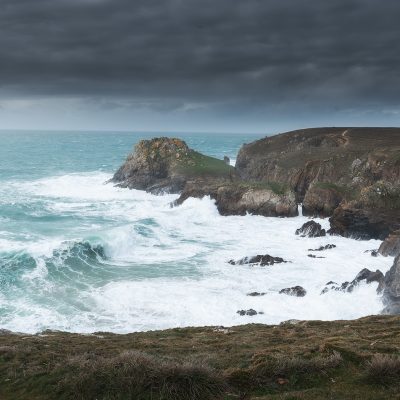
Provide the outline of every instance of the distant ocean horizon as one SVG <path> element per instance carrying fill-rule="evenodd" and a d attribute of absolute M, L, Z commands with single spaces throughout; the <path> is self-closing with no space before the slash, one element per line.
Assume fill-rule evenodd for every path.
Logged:
<path fill-rule="evenodd" d="M 82 131 L 45 131 L 1 130 L 0 139 L 0 328 L 23 332 L 37 332 L 47 329 L 81 332 L 109 331 L 126 332 L 170 328 L 179 326 L 234 325 L 251 322 L 276 323 L 289 319 L 350 319 L 381 311 L 382 304 L 373 284 L 357 287 L 352 294 L 337 292 L 319 295 L 326 282 L 351 280 L 370 260 L 369 250 L 378 247 L 378 241 L 359 241 L 337 237 L 313 238 L 297 238 L 293 232 L 308 219 L 301 216 L 294 218 L 268 218 L 252 215 L 224 217 L 219 215 L 211 198 L 189 199 L 180 207 L 170 207 L 176 195 L 155 196 L 141 191 L 117 188 L 107 182 L 139 140 L 160 136 L 174 136 L 184 139 L 192 149 L 220 159 L 228 155 L 233 165 L 241 145 L 262 138 L 266 134 L 239 134 Z M 265 253 L 284 258 L 292 262 L 267 268 L 229 265 L 228 260 Z M 315 260 L 307 257 L 307 249 L 335 243 L 337 248 L 330 250 L 326 259 Z M 307 296 L 303 298 L 279 295 L 279 289 L 300 284 L 307 289 Z M 238 315 L 237 310 L 251 308 L 264 313 L 252 317 Z M 390 267 L 390 260 L 380 257 L 375 263 L 383 273 Z M 266 292 L 266 296 L 254 297 L 246 295 L 255 291 Z M 328 220 L 319 220 L 326 228 Z"/>

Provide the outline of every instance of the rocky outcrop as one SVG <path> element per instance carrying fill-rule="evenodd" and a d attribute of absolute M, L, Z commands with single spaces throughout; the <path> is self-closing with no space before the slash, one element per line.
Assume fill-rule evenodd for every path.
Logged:
<path fill-rule="evenodd" d="M 374 282 L 378 282 L 377 293 L 381 293 L 385 285 L 385 279 L 383 274 L 380 270 L 372 271 L 366 268 L 362 269 L 351 282 L 348 281 L 344 282 L 340 285 L 335 282 L 331 281 L 327 283 L 325 288 L 322 290 L 321 295 L 331 290 L 348 292 L 351 293 L 357 285 L 364 281 L 368 284 Z"/>
<path fill-rule="evenodd" d="M 320 246 L 319 248 L 315 249 L 308 249 L 308 251 L 322 251 L 330 249 L 336 248 L 336 245 L 332 244 L 328 244 L 324 246 Z"/>
<path fill-rule="evenodd" d="M 224 161 L 203 155 L 189 148 L 185 142 L 179 139 L 162 137 L 149 140 L 142 140 L 136 145 L 134 150 L 115 174 L 111 181 L 122 187 L 126 187 L 133 189 L 145 190 L 156 194 L 164 192 L 173 193 L 180 193 L 183 189 L 188 180 L 198 179 L 219 180 L 230 180 L 235 178 L 235 172 L 234 168 L 226 164 Z"/>
<path fill-rule="evenodd" d="M 265 314 L 262 312 L 257 312 L 257 311 L 253 309 L 250 309 L 246 310 L 238 310 L 237 313 L 238 314 L 241 316 L 253 316 L 259 314 Z"/>
<path fill-rule="evenodd" d="M 382 209 L 376 209 L 360 208 L 351 203 L 338 206 L 330 220 L 331 227 L 327 233 L 360 239 L 375 239 L 384 240 L 392 231 L 397 229 L 400 225 L 398 210 Z"/>
<path fill-rule="evenodd" d="M 380 246 L 378 251 L 380 255 L 387 256 L 392 256 L 397 257 L 395 256 L 400 255 L 400 230 L 399 230 L 392 233 L 387 237 L 385 239 Z"/>
<path fill-rule="evenodd" d="M 384 238 L 388 233 L 400 228 L 400 128 L 318 128 L 299 130 L 265 138 L 242 147 L 238 155 L 236 164 L 237 170 L 242 179 L 263 182 L 274 182 L 284 185 L 295 192 L 296 201 L 303 203 L 303 214 L 314 216 L 331 216 L 332 232 L 347 236 L 355 236 L 365 238 Z"/>
<path fill-rule="evenodd" d="M 314 222 L 316 221 L 311 220 L 303 224 L 301 228 L 297 229 L 295 233 L 296 235 L 300 235 L 302 237 L 321 237 L 326 236 L 326 232 L 319 223 Z"/>
<path fill-rule="evenodd" d="M 384 282 L 385 286 L 383 297 L 385 307 L 383 311 L 384 314 L 400 314 L 400 254 L 395 259 L 393 265 L 390 270 L 386 273 Z"/>
<path fill-rule="evenodd" d="M 267 254 L 268 255 L 258 255 L 251 257 L 246 257 L 236 261 L 235 260 L 231 260 L 230 259 L 229 264 L 234 265 L 247 265 L 245 264 L 254 265 L 265 266 L 272 265 L 276 263 L 286 263 L 287 261 L 280 257 L 274 257 Z"/>
<path fill-rule="evenodd" d="M 292 296 L 300 297 L 304 297 L 305 296 L 307 292 L 306 291 L 303 287 L 299 286 L 293 286 L 295 287 L 285 288 L 279 291 L 280 294 L 284 294 Z"/>

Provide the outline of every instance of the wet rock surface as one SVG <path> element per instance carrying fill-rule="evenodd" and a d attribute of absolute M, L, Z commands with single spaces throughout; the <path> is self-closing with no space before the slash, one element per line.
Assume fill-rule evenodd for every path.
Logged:
<path fill-rule="evenodd" d="M 326 293 L 331 290 L 349 292 L 349 293 L 353 292 L 354 288 L 364 281 L 368 284 L 374 282 L 378 282 L 377 293 L 381 293 L 385 285 L 385 278 L 383 274 L 380 270 L 372 271 L 366 268 L 362 269 L 353 280 L 349 282 L 349 281 L 344 282 L 340 285 L 335 282 L 331 281 L 327 283 L 325 288 L 322 290 L 321 294 Z"/>
<path fill-rule="evenodd" d="M 395 257 L 400 254 L 400 230 L 398 230 L 388 235 L 385 239 L 380 246 L 378 251 L 380 255 L 387 256 L 391 256 Z"/>
<path fill-rule="evenodd" d="M 299 286 L 293 286 L 295 287 L 285 288 L 279 291 L 280 294 L 284 294 L 292 296 L 300 297 L 304 297 L 305 296 L 307 292 L 306 291 L 303 287 Z"/>
<path fill-rule="evenodd" d="M 296 235 L 300 235 L 302 237 L 321 237 L 326 236 L 326 232 L 319 223 L 316 222 L 312 220 L 303 224 L 301 228 L 297 229 L 295 233 Z"/>
<path fill-rule="evenodd" d="M 257 311 L 253 309 L 250 309 L 246 310 L 238 310 L 237 313 L 238 314 L 241 316 L 254 316 L 258 314 L 265 314 L 262 312 L 257 312 Z"/>
<path fill-rule="evenodd" d="M 308 249 L 308 251 L 322 251 L 332 249 L 337 247 L 336 245 L 332 244 L 328 244 L 324 246 L 320 246 L 319 248 L 313 249 Z"/>
<path fill-rule="evenodd" d="M 248 296 L 255 297 L 267 295 L 266 294 L 265 292 L 251 292 L 246 295 Z"/>
<path fill-rule="evenodd" d="M 239 260 L 228 260 L 229 264 L 234 265 L 245 265 L 247 264 L 252 265 L 267 266 L 272 265 L 278 263 L 286 263 L 287 261 L 280 257 L 274 257 L 267 254 L 265 255 L 258 255 L 251 257 L 245 257 Z"/>
<path fill-rule="evenodd" d="M 383 313 L 386 314 L 400 314 L 400 254 L 394 260 L 394 262 L 392 266 L 385 276 L 384 281 L 385 286 L 383 294 L 383 299 L 385 306 Z"/>

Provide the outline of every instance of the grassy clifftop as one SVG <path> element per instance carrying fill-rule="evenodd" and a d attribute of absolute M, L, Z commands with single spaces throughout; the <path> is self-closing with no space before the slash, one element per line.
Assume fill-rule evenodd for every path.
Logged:
<path fill-rule="evenodd" d="M 329 322 L 313 321 L 281 324 L 277 326 L 251 325 L 229 328 L 191 328 L 122 335 L 103 333 L 92 335 L 82 335 L 53 332 L 33 336 L 2 333 L 0 337 L 0 399 L 157 399 L 174 400 L 242 399 L 398 399 L 400 386 L 400 317 L 375 316 L 352 321 L 339 321 Z"/>

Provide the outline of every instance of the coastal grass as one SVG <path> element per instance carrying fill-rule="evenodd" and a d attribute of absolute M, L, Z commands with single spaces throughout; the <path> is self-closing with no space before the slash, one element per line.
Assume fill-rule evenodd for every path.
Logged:
<path fill-rule="evenodd" d="M 106 333 L 83 335 L 48 331 L 38 335 L 13 334 L 6 332 L 0 333 L 0 400 L 69 399 L 87 400 L 134 399 L 140 400 L 239 399 L 259 400 L 274 399 L 399 399 L 400 381 L 400 317 L 386 316 L 374 316 L 352 321 L 303 321 L 273 326 L 254 324 L 229 328 L 213 327 L 176 329 L 121 335 Z"/>
<path fill-rule="evenodd" d="M 187 157 L 182 160 L 179 166 L 181 171 L 185 174 L 192 176 L 201 177 L 207 176 L 228 178 L 234 174 L 234 167 L 231 166 L 225 163 L 225 161 L 212 157 L 204 155 L 195 151 L 191 151 Z"/>

